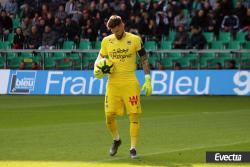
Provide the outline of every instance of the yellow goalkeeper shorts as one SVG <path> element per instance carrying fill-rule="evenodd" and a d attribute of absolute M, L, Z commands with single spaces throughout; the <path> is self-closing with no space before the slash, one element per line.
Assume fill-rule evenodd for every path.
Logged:
<path fill-rule="evenodd" d="M 106 86 L 105 103 L 105 112 L 111 112 L 116 114 L 117 115 L 123 115 L 124 111 L 124 108 L 126 108 L 128 114 L 133 113 L 141 113 L 140 93 L 140 86 L 138 80 L 133 80 L 135 81 L 115 82 L 108 82 Z"/>

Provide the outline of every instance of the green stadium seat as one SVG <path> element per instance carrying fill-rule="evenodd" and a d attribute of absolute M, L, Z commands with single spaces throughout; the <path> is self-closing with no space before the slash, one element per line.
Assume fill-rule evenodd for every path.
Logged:
<path fill-rule="evenodd" d="M 173 42 L 175 38 L 176 34 L 176 32 L 174 31 L 170 31 L 168 37 L 168 41 L 169 41 Z"/>
<path fill-rule="evenodd" d="M 66 56 L 67 55 L 63 52 L 54 52 L 52 56 L 52 58 L 56 61 L 62 61 Z"/>
<path fill-rule="evenodd" d="M 172 49 L 172 42 L 166 41 L 161 41 L 160 44 L 160 49 Z"/>
<path fill-rule="evenodd" d="M 12 69 L 18 69 L 21 61 L 23 61 L 18 57 L 14 57 L 16 58 L 11 59 L 9 64 L 9 68 Z"/>
<path fill-rule="evenodd" d="M 101 49 L 101 41 L 95 41 L 94 48 L 95 49 L 99 49 L 97 50 Z"/>
<path fill-rule="evenodd" d="M 11 47 L 11 42 L 7 41 L 0 41 L 0 49 L 10 49 Z"/>
<path fill-rule="evenodd" d="M 224 43 L 227 43 L 231 41 L 231 33 L 229 32 L 221 32 L 220 31 L 218 40 Z"/>
<path fill-rule="evenodd" d="M 223 42 L 219 41 L 215 41 L 211 43 L 211 49 L 224 49 L 224 47 Z"/>
<path fill-rule="evenodd" d="M 227 49 L 241 49 L 241 45 L 240 42 L 236 41 L 232 41 L 228 43 Z"/>
<path fill-rule="evenodd" d="M 169 57 L 174 58 L 181 58 L 182 56 L 183 55 L 179 52 L 170 52 L 172 53 L 168 53 Z"/>
<path fill-rule="evenodd" d="M 15 29 L 21 25 L 20 18 L 16 17 L 18 18 L 13 19 L 13 29 Z"/>
<path fill-rule="evenodd" d="M 91 49 L 91 42 L 87 41 L 80 41 L 79 49 Z"/>
<path fill-rule="evenodd" d="M 71 70 L 73 65 L 72 61 L 69 59 L 65 59 L 65 60 L 60 62 L 59 64 L 58 62 L 57 69 L 64 70 Z"/>
<path fill-rule="evenodd" d="M 146 41 L 144 44 L 144 48 L 147 50 L 156 50 L 157 49 L 157 45 L 155 41 Z"/>
<path fill-rule="evenodd" d="M 206 39 L 208 43 L 210 43 L 214 41 L 214 33 L 212 32 L 204 32 L 203 34 Z"/>
<path fill-rule="evenodd" d="M 237 41 L 241 43 L 245 43 L 246 42 L 245 39 L 246 32 L 237 32 L 236 37 L 236 41 Z"/>
<path fill-rule="evenodd" d="M 7 41 L 11 43 L 13 43 L 14 39 L 14 33 L 10 33 L 9 32 Z"/>
<path fill-rule="evenodd" d="M 46 57 L 45 60 L 44 66 L 46 70 L 53 69 L 55 69 L 56 65 L 56 63 L 54 59 L 50 57 Z"/>
<path fill-rule="evenodd" d="M 201 56 L 199 60 L 200 62 L 199 61 L 200 65 L 200 68 L 203 69 L 207 69 L 209 66 L 209 62 L 213 62 L 211 61 L 215 58 L 214 57 L 202 56 Z"/>
<path fill-rule="evenodd" d="M 5 61 L 3 56 L 0 56 L 0 69 L 3 69 L 4 67 Z"/>
<path fill-rule="evenodd" d="M 74 49 L 75 47 L 75 45 L 73 41 L 64 41 L 63 45 L 63 49 Z"/>
<path fill-rule="evenodd" d="M 7 55 L 7 61 L 8 61 L 16 57 L 17 57 L 17 53 L 12 52 L 8 52 Z"/>

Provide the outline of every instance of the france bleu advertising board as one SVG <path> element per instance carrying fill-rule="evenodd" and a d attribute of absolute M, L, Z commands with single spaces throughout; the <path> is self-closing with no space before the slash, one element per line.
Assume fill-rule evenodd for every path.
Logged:
<path fill-rule="evenodd" d="M 164 71 L 151 71 L 151 80 L 153 88 L 153 95 L 239 95 L 250 96 L 250 71 L 236 70 L 183 70 L 175 71 L 168 70 Z M 107 79 L 107 77 L 101 80 L 97 79 L 93 76 L 93 71 L 50 71 L 8 70 L 0 70 L 2 80 L 0 83 L 1 90 L 0 94 L 29 94 L 52 95 L 104 95 Z M 136 74 L 141 86 L 144 81 L 144 75 L 143 71 L 137 71 Z M 8 88 L 2 88 L 4 84 Z"/>

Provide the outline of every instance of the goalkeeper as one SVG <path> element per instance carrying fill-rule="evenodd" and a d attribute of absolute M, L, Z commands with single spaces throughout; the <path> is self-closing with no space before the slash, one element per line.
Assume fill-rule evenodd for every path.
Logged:
<path fill-rule="evenodd" d="M 111 30 L 112 34 L 106 37 L 102 40 L 101 47 L 100 51 L 95 63 L 94 72 L 95 77 L 100 79 L 104 75 L 101 69 L 97 68 L 97 64 L 100 59 L 105 57 L 109 59 L 113 62 L 114 67 L 114 71 L 109 75 L 108 80 L 106 87 L 105 102 L 105 112 L 107 128 L 109 129 L 113 138 L 113 143 L 110 149 L 110 156 L 114 156 L 117 152 L 118 148 L 121 144 L 121 138 L 118 129 L 116 120 L 116 116 L 121 116 L 124 112 L 125 107 L 128 115 L 129 115 L 130 125 L 130 136 L 131 140 L 130 155 L 132 159 L 137 157 L 136 147 L 137 141 L 140 122 L 139 120 L 139 116 L 141 112 L 140 93 L 140 86 L 135 74 L 136 68 L 136 60 L 137 54 L 139 55 L 142 63 L 145 75 L 145 82 L 142 87 L 142 91 L 145 91 L 145 96 L 150 96 L 152 92 L 152 89 L 150 77 L 150 70 L 145 50 L 140 37 L 131 33 L 125 32 L 124 28 L 125 26 L 120 16 L 112 15 L 109 19 L 107 23 L 107 28 Z"/>

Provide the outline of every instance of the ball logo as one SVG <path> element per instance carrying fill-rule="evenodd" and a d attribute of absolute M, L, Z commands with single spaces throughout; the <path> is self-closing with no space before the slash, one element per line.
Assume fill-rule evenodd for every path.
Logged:
<path fill-rule="evenodd" d="M 11 84 L 10 93 L 13 94 L 30 94 L 32 90 L 33 91 L 34 91 L 36 76 L 36 72 L 34 71 L 16 71 L 16 73 L 14 74 L 12 74 L 11 80 Z"/>

